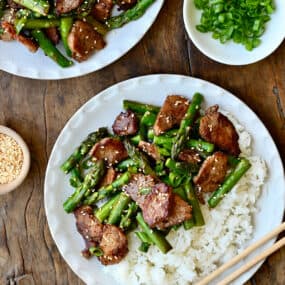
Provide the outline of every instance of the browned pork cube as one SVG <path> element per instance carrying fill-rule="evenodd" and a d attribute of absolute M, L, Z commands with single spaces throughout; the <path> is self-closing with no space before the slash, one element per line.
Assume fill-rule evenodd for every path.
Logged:
<path fill-rule="evenodd" d="M 96 20 L 103 22 L 110 18 L 112 9 L 113 7 L 113 1 L 111 0 L 98 0 L 96 4 L 94 6 L 92 12 L 92 14 Z"/>
<path fill-rule="evenodd" d="M 155 135 L 159 135 L 172 128 L 179 125 L 185 114 L 188 108 L 190 101 L 185 98 L 181 96 L 177 95 L 168 95 L 163 105 L 160 110 L 153 128 L 154 130 Z"/>
<path fill-rule="evenodd" d="M 82 20 L 78 20 L 74 23 L 68 38 L 68 45 L 72 52 L 72 57 L 79 62 L 86 60 L 92 55 L 95 50 L 99 50 L 105 47 L 105 42 L 103 38 L 93 27 L 93 26 L 86 22 L 80 21 Z"/>
<path fill-rule="evenodd" d="M 238 142 L 239 137 L 237 132 L 234 126 L 230 120 L 225 116 L 218 111 L 218 105 L 214 105 L 207 110 L 205 116 L 202 117 L 200 121 L 199 132 L 201 137 L 205 140 L 214 144 L 219 148 L 224 151 L 237 157 L 240 153 L 240 150 Z"/>
<path fill-rule="evenodd" d="M 121 112 L 116 118 L 113 124 L 112 128 L 115 134 L 122 136 L 133 135 L 137 133 L 139 124 L 138 120 L 136 116 L 133 112 L 128 110 L 129 111 L 123 112 Z"/>
<path fill-rule="evenodd" d="M 171 210 L 167 218 L 162 222 L 157 224 L 157 228 L 162 229 L 164 229 L 172 226 L 177 225 L 185 221 L 190 219 L 192 216 L 192 207 L 186 202 L 181 198 L 178 195 L 174 194 L 173 197 L 173 202 Z"/>
<path fill-rule="evenodd" d="M 210 192 L 215 191 L 224 180 L 227 173 L 227 168 L 228 170 L 227 163 L 228 159 L 226 155 L 224 153 L 220 152 L 215 152 L 215 153 L 207 158 L 203 163 L 197 175 L 198 176 L 195 176 L 193 180 L 196 185 L 198 189 L 198 192 Z"/>
<path fill-rule="evenodd" d="M 104 138 L 94 145 L 95 146 L 91 149 L 90 154 L 99 160 L 103 160 L 107 162 L 109 166 L 110 165 L 115 164 L 128 157 L 128 154 L 123 144 L 119 139 L 111 138 Z"/>
<path fill-rule="evenodd" d="M 105 265 L 109 265 L 119 263 L 126 255 L 128 251 L 128 243 L 126 235 L 125 235 L 121 229 L 113 225 L 107 224 L 105 224 L 103 232 L 102 239 L 99 246 L 103 252 L 103 255 L 99 257 L 100 262 Z"/>
<path fill-rule="evenodd" d="M 62 14 L 67 13 L 77 8 L 82 4 L 84 0 L 56 0 L 55 5 L 57 14 Z"/>

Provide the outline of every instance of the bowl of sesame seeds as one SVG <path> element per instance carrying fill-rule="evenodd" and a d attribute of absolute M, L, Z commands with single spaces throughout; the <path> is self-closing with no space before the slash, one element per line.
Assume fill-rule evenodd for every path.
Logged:
<path fill-rule="evenodd" d="M 13 190 L 19 186 L 24 180 L 28 173 L 30 165 L 30 155 L 29 150 L 26 144 L 19 134 L 18 134 L 13 130 L 7 127 L 0 125 L 0 194 L 4 194 L 9 192 Z"/>

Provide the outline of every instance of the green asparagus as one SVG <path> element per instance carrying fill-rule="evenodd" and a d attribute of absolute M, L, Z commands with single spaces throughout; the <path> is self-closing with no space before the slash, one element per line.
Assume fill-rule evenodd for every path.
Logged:
<path fill-rule="evenodd" d="M 196 115 L 199 111 L 200 110 L 200 106 L 203 100 L 203 96 L 199 93 L 195 93 L 193 97 L 190 105 L 185 115 L 180 124 L 180 127 L 177 134 L 174 142 L 172 146 L 171 155 L 172 159 L 175 159 L 184 146 L 186 142 L 188 139 L 190 133 L 190 129 L 194 121 Z"/>
<path fill-rule="evenodd" d="M 186 142 L 186 146 L 190 148 L 194 148 L 200 151 L 205 151 L 209 153 L 211 153 L 213 152 L 215 147 L 214 144 L 201 140 L 190 139 L 190 140 Z"/>
<path fill-rule="evenodd" d="M 107 223 L 110 224 L 118 224 L 119 220 L 120 221 L 123 211 L 127 208 L 129 203 L 131 202 L 131 198 L 126 194 L 123 192 L 121 192 L 119 197 L 115 204 L 114 204 L 109 216 Z"/>
<path fill-rule="evenodd" d="M 138 205 L 134 202 L 131 202 L 128 207 L 127 212 L 122 215 L 119 226 L 121 228 L 124 230 L 128 230 L 130 227 L 132 223 L 132 216 L 134 216 L 138 209 Z"/>
<path fill-rule="evenodd" d="M 241 158 L 237 165 L 227 177 L 225 181 L 223 183 L 211 196 L 208 201 L 209 206 L 212 208 L 216 207 L 218 204 L 223 198 L 236 184 L 247 171 L 251 166 L 250 162 L 246 159 L 245 158 Z"/>
<path fill-rule="evenodd" d="M 58 27 L 60 24 L 60 20 L 58 19 L 27 19 L 24 17 L 25 18 L 17 19 L 15 21 L 15 25 L 19 25 L 19 22 L 20 24 L 23 19 L 24 21 L 22 25 L 22 28 L 29 29 L 44 29 L 52 27 Z"/>
<path fill-rule="evenodd" d="M 87 205 L 91 205 L 111 195 L 116 193 L 119 188 L 128 183 L 131 177 L 131 173 L 130 172 L 126 172 L 120 176 L 113 182 L 109 185 L 101 188 L 97 191 L 93 193 L 84 200 L 83 204 Z"/>
<path fill-rule="evenodd" d="M 159 248 L 162 253 L 167 253 L 170 249 L 171 251 L 172 247 L 166 239 L 159 231 L 151 229 L 145 222 L 141 213 L 138 213 L 136 217 L 138 223 L 142 229 L 153 243 Z"/>
<path fill-rule="evenodd" d="M 75 188 L 78 188 L 81 184 L 83 179 L 82 178 L 82 177 L 79 167 L 78 168 L 77 166 L 73 168 L 70 173 L 71 175 L 69 181 L 71 186 Z"/>
<path fill-rule="evenodd" d="M 60 22 L 60 28 L 59 26 L 60 33 L 64 48 L 65 48 L 66 53 L 70 58 L 72 55 L 72 53 L 68 45 L 68 36 L 72 27 L 73 23 L 73 17 L 61 17 Z"/>
<path fill-rule="evenodd" d="M 199 202 L 196 196 L 195 191 L 190 180 L 190 178 L 185 184 L 185 191 L 187 198 L 188 202 L 191 204 L 192 208 L 192 214 L 195 225 L 196 226 L 203 226 L 205 223 L 202 212 L 200 207 Z M 187 226 L 187 224 L 184 224 L 185 229 L 189 229 L 190 223 L 189 221 Z"/>
<path fill-rule="evenodd" d="M 33 37 L 38 43 L 41 48 L 47 56 L 48 56 L 53 60 L 59 65 L 62 67 L 68 67 L 72 65 L 74 63 L 73 62 L 64 57 L 60 52 L 40 29 L 34 29 L 36 30 L 32 30 L 31 33 Z"/>
<path fill-rule="evenodd" d="M 63 205 L 64 209 L 67 213 L 71 212 L 77 207 L 84 197 L 85 192 L 95 187 L 103 176 L 104 176 L 105 171 L 105 167 L 103 161 L 99 160 L 96 164 L 85 177 L 83 182 L 75 192 L 65 201 Z"/>
<path fill-rule="evenodd" d="M 123 108 L 126 110 L 130 110 L 134 112 L 139 114 L 144 115 L 144 113 L 148 111 L 154 113 L 158 113 L 160 109 L 160 107 L 148 104 L 141 103 L 133 101 L 127 100 L 123 100 Z"/>
<path fill-rule="evenodd" d="M 83 141 L 79 147 L 77 147 L 70 157 L 61 165 L 61 169 L 66 173 L 69 173 L 70 170 L 87 154 L 94 144 L 104 137 L 108 136 L 108 132 L 107 128 L 99 128 L 98 130 L 94 132 L 89 134 L 87 138 Z"/>
<path fill-rule="evenodd" d="M 46 0 L 14 0 L 14 2 L 18 4 L 42 15 L 45 16 L 48 14 L 50 7 L 50 5 L 48 1 Z"/>
<path fill-rule="evenodd" d="M 129 22 L 137 19 L 141 17 L 145 12 L 148 7 L 156 1 L 154 0 L 138 0 L 137 4 L 133 7 L 130 9 L 125 11 L 117 16 L 112 17 L 106 22 L 107 26 L 111 29 L 114 29 L 122 27 L 125 24 Z"/>
<path fill-rule="evenodd" d="M 119 198 L 119 194 L 117 194 L 117 195 L 113 197 L 104 204 L 98 209 L 96 210 L 95 215 L 100 222 L 103 223 L 105 219 L 107 219 L 109 216 L 112 209 L 114 205 L 118 200 Z"/>
<path fill-rule="evenodd" d="M 152 177 L 156 177 L 156 173 L 154 171 L 151 167 L 145 155 L 142 153 L 127 140 L 125 140 L 124 143 L 126 149 L 130 157 L 138 166 L 143 172 L 144 174 L 149 175 L 147 174 L 154 176 Z"/>

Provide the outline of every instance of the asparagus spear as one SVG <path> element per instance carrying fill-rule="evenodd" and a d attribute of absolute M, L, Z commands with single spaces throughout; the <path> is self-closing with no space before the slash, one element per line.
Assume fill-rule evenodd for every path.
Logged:
<path fill-rule="evenodd" d="M 107 223 L 110 224 L 116 224 L 120 221 L 122 214 L 125 208 L 126 209 L 128 205 L 131 201 L 131 199 L 128 195 L 123 192 L 122 191 L 119 195 L 119 197 L 115 204 L 114 204 L 109 216 Z"/>
<path fill-rule="evenodd" d="M 18 4 L 31 10 L 32 11 L 36 12 L 44 16 L 46 16 L 48 13 L 50 6 L 49 2 L 44 0 L 14 0 L 14 2 Z"/>
<path fill-rule="evenodd" d="M 125 214 L 123 215 L 122 215 L 119 227 L 125 230 L 129 229 L 131 225 L 132 221 L 132 216 L 136 213 L 138 209 L 138 205 L 134 202 L 131 202 Z"/>
<path fill-rule="evenodd" d="M 115 167 L 120 171 L 127 171 L 129 167 L 133 166 L 137 166 L 135 162 L 131 159 L 129 158 L 127 159 L 122 161 Z"/>
<path fill-rule="evenodd" d="M 74 192 L 72 196 L 71 196 L 64 202 L 63 206 L 65 211 L 68 213 L 72 212 L 78 205 L 82 200 L 86 191 L 90 189 L 95 187 L 103 176 L 105 172 L 105 167 L 103 161 L 99 160 L 100 161 L 97 161 L 95 165 L 85 177 L 83 182 L 78 189 Z"/>
<path fill-rule="evenodd" d="M 118 193 L 117 195 L 113 197 L 109 200 L 103 205 L 95 212 L 95 215 L 100 222 L 102 223 L 110 214 L 114 205 L 118 200 L 120 196 Z"/>
<path fill-rule="evenodd" d="M 170 158 L 168 158 L 165 163 L 166 167 L 167 167 L 172 171 L 178 174 L 183 175 L 189 176 L 191 172 L 192 173 L 196 173 L 197 172 L 199 168 L 198 164 L 193 163 L 177 162 L 173 160 Z"/>
<path fill-rule="evenodd" d="M 190 139 L 190 140 L 186 142 L 186 146 L 190 148 L 195 148 L 200 151 L 205 151 L 209 153 L 211 153 L 213 152 L 215 147 L 214 144 L 201 140 Z"/>
<path fill-rule="evenodd" d="M 143 218 L 142 214 L 139 212 L 136 217 L 137 221 L 141 227 L 142 229 L 153 243 L 159 248 L 161 252 L 166 253 L 170 250 L 172 249 L 172 247 L 166 239 L 161 233 L 156 230 L 151 229 L 146 223 Z"/>
<path fill-rule="evenodd" d="M 194 121 L 196 115 L 200 108 L 200 104 L 201 104 L 203 100 L 203 96 L 199 93 L 195 93 L 193 97 L 190 105 L 183 119 L 180 124 L 180 127 L 177 134 L 174 142 L 172 146 L 171 155 L 172 159 L 174 159 L 177 157 L 179 153 L 182 149 L 188 138 L 190 131 L 190 129 Z"/>
<path fill-rule="evenodd" d="M 141 103 L 134 101 L 127 100 L 123 100 L 123 108 L 127 110 L 130 110 L 134 112 L 142 115 L 146 112 L 148 111 L 156 114 L 159 112 L 160 108 L 160 107 L 148 104 Z"/>
<path fill-rule="evenodd" d="M 107 26 L 99 22 L 95 19 L 93 18 L 95 17 L 91 16 L 92 15 L 86 17 L 86 21 L 93 26 L 96 31 L 100 34 L 104 36 L 107 34 L 109 30 Z"/>
<path fill-rule="evenodd" d="M 145 155 L 143 154 L 127 140 L 125 140 L 124 143 L 126 149 L 130 157 L 138 166 L 142 170 L 144 174 L 148 175 L 148 174 L 153 176 L 156 177 L 156 173 L 154 171 L 151 167 Z"/>
<path fill-rule="evenodd" d="M 108 132 L 107 128 L 99 128 L 98 130 L 94 132 L 89 134 L 87 138 L 83 141 L 79 147 L 77 147 L 70 157 L 61 165 L 61 169 L 66 173 L 69 173 L 70 170 L 87 154 L 94 144 L 104 137 L 108 136 Z"/>
<path fill-rule="evenodd" d="M 120 176 L 113 182 L 109 185 L 101 188 L 96 192 L 93 193 L 84 200 L 83 204 L 87 205 L 91 205 L 115 193 L 119 188 L 128 183 L 131 177 L 131 173 L 130 172 L 126 172 Z"/>
<path fill-rule="evenodd" d="M 15 25 L 19 25 L 23 19 L 24 21 L 22 27 L 26 29 L 43 29 L 53 27 L 58 27 L 60 24 L 60 20 L 58 19 L 27 19 L 24 17 L 25 18 L 17 19 L 15 21 Z"/>
<path fill-rule="evenodd" d="M 81 185 L 83 179 L 82 178 L 79 167 L 75 166 L 77 167 L 74 167 L 71 171 L 71 175 L 69 181 L 71 186 L 77 188 Z"/>
<path fill-rule="evenodd" d="M 72 55 L 72 53 L 68 45 L 68 36 L 72 27 L 73 23 L 73 17 L 61 17 L 60 22 L 60 28 L 59 26 L 60 33 L 64 48 L 65 48 L 66 53 L 70 58 Z"/>
<path fill-rule="evenodd" d="M 39 45 L 47 56 L 48 56 L 53 60 L 59 65 L 62 67 L 68 67 L 72 65 L 74 63 L 73 62 L 64 57 L 60 52 L 52 43 L 40 29 L 34 29 L 36 30 L 32 30 L 31 33 L 33 37 L 38 43 Z"/>
<path fill-rule="evenodd" d="M 136 235 L 141 241 L 142 242 L 139 248 L 139 250 L 143 252 L 147 252 L 151 244 L 153 244 L 152 240 L 151 240 L 145 232 L 141 231 L 142 232 L 135 232 Z"/>
<path fill-rule="evenodd" d="M 156 120 L 157 114 L 149 111 L 146 111 L 142 117 L 141 119 L 141 123 L 146 126 L 148 127 L 152 127 L 154 124 Z"/>
<path fill-rule="evenodd" d="M 145 12 L 150 5 L 154 3 L 155 0 L 138 0 L 137 4 L 133 7 L 132 8 L 125 11 L 119 15 L 117 16 L 112 17 L 108 20 L 106 24 L 108 25 L 110 29 L 114 29 L 122 27 L 125 24 L 129 22 L 137 19 L 141 17 Z"/>
<path fill-rule="evenodd" d="M 205 223 L 202 212 L 200 208 L 199 202 L 196 196 L 195 191 L 190 180 L 185 183 L 185 191 L 187 198 L 188 202 L 191 204 L 192 208 L 192 213 L 195 226 L 203 226 Z M 192 223 L 187 221 L 184 224 L 185 229 L 189 229 L 190 228 Z"/>
<path fill-rule="evenodd" d="M 247 171 L 251 166 L 250 162 L 246 159 L 245 158 L 241 158 L 237 165 L 234 169 L 229 175 L 223 183 L 211 196 L 208 201 L 209 206 L 212 208 L 216 207 L 220 201 L 221 201 L 225 194 L 229 192 L 236 184 L 240 179 Z"/>

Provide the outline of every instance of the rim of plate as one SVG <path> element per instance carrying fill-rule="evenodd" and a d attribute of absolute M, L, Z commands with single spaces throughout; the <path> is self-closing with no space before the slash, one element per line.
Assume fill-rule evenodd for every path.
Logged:
<path fill-rule="evenodd" d="M 110 101 L 109 95 L 113 89 L 124 90 L 124 86 L 132 86 L 139 84 L 143 81 L 148 79 L 156 82 L 156 84 L 160 84 L 164 81 L 179 80 L 182 82 L 191 80 L 196 82 L 198 86 L 208 85 L 225 94 L 235 100 L 245 108 L 258 123 L 262 125 L 267 136 L 270 142 L 274 148 L 274 152 L 278 159 L 279 169 L 282 181 L 280 181 L 280 185 L 285 189 L 285 182 L 284 169 L 280 154 L 272 137 L 266 127 L 255 113 L 240 99 L 225 89 L 211 82 L 197 78 L 189 76 L 174 74 L 150 74 L 129 79 L 115 84 L 103 90 L 91 98 L 85 103 L 72 115 L 63 128 L 58 136 L 51 152 L 46 170 L 44 186 L 44 204 L 48 225 L 53 239 L 59 251 L 67 263 L 77 276 L 85 282 L 90 283 L 88 275 L 84 272 L 80 272 L 80 266 L 72 263 L 68 257 L 68 253 L 59 244 L 59 238 L 54 226 L 51 223 L 52 218 L 48 216 L 49 206 L 47 203 L 47 193 L 48 186 L 47 177 L 50 176 L 52 165 L 56 151 L 60 144 L 65 133 L 70 127 L 70 123 L 74 121 L 82 112 L 83 115 L 87 109 L 95 102 L 105 97 Z M 250 279 L 263 263 L 264 261 L 260 262 L 238 278 L 237 281 L 243 283 Z M 276 221 L 282 222 L 283 216 L 283 211 L 285 207 L 285 190 L 282 199 L 283 210 L 278 214 Z M 276 237 L 265 244 L 266 247 L 272 245 L 278 237 Z"/>
<path fill-rule="evenodd" d="M 27 66 L 23 66 L 21 62 L 14 60 L 13 62 L 8 59 L 4 62 L 0 62 L 0 69 L 8 73 L 21 77 L 40 80 L 57 80 L 73 78 L 83 76 L 98 71 L 122 58 L 127 53 L 138 44 L 149 30 L 156 20 L 164 3 L 165 0 L 156 0 L 149 8 L 142 17 L 129 23 L 121 28 L 122 30 L 130 24 L 135 25 L 132 29 L 133 32 L 131 36 L 128 40 L 129 44 L 112 48 L 109 52 L 109 56 L 105 56 L 101 59 L 96 52 L 91 58 L 81 63 L 74 62 L 73 66 L 66 68 L 62 68 L 52 61 L 54 68 L 50 68 L 47 70 L 41 66 L 34 68 Z M 35 54 L 32 56 L 45 57 L 44 53 L 39 49 L 40 54 Z M 116 29 L 109 32 L 114 34 L 113 35 L 117 34 L 119 29 Z M 5 42 L 4 44 L 19 44 L 14 42 L 10 43 Z M 62 43 L 58 48 L 63 51 Z M 107 43 L 107 47 L 105 49 L 113 43 Z M 105 37 L 108 41 L 109 34 Z M 139 30 L 137 26 L 142 26 Z M 30 55 L 29 51 L 27 55 Z"/>
<path fill-rule="evenodd" d="M 285 38 L 285 29 L 279 29 L 279 36 L 272 47 L 267 49 L 263 52 L 261 52 L 259 56 L 251 56 L 258 51 L 262 44 L 258 47 L 251 51 L 246 51 L 242 45 L 231 42 L 224 44 L 222 44 L 217 40 L 212 39 L 211 33 L 207 33 L 203 34 L 197 31 L 196 30 L 195 25 L 199 23 L 191 20 L 190 11 L 191 5 L 194 6 L 194 0 L 184 0 L 183 7 L 183 19 L 185 28 L 188 35 L 191 40 L 194 44 L 204 55 L 213 60 L 220 63 L 229 65 L 238 66 L 246 65 L 254 63 L 262 60 L 270 55 L 281 45 Z M 275 0 L 276 4 L 283 6 L 279 10 L 280 15 L 279 18 L 283 20 L 283 25 L 281 24 L 278 26 L 285 26 L 285 4 L 284 0 Z M 242 52 L 246 52 L 247 56 L 244 60 L 236 54 L 232 53 L 233 48 L 240 48 Z M 224 52 L 219 53 L 218 55 L 214 52 L 210 50 L 207 44 L 209 42 L 218 47 Z M 205 42 L 207 41 L 207 43 L 204 43 L 199 40 L 199 37 L 203 37 Z M 198 9 L 194 7 L 198 14 L 202 13 Z M 265 34 L 261 38 L 268 32 L 266 27 Z M 275 14 L 272 14 L 272 17 L 275 17 Z M 230 50 L 229 54 L 226 52 Z M 224 57 L 226 53 L 227 57 Z"/>

